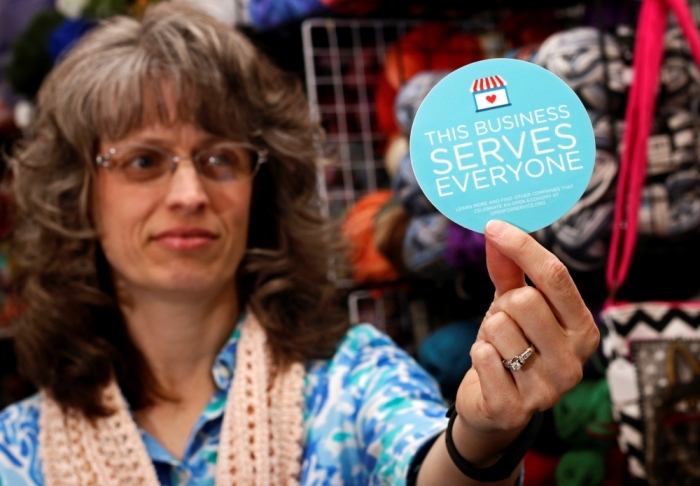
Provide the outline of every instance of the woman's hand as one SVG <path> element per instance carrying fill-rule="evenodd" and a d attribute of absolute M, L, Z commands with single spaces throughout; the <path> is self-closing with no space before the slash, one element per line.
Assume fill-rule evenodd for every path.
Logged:
<path fill-rule="evenodd" d="M 455 444 L 462 455 L 478 465 L 487 466 L 497 460 L 501 453 L 522 431 L 535 412 L 551 408 L 561 397 L 581 380 L 583 363 L 598 347 L 599 333 L 590 312 L 585 305 L 565 266 L 527 234 L 499 220 L 488 223 L 485 233 L 488 271 L 496 289 L 495 298 L 480 328 L 477 339 L 471 349 L 473 366 L 460 385 L 455 404 L 459 416 L 452 431 Z M 507 370 L 502 362 L 523 353 L 530 346 L 535 351 L 518 371 Z M 526 285 L 525 274 L 535 286 Z"/>
<path fill-rule="evenodd" d="M 581 380 L 583 363 L 598 347 L 599 333 L 593 319 L 564 265 L 528 235 L 515 227 L 499 221 L 491 221 L 485 230 L 488 271 L 496 288 L 495 298 L 482 324 L 476 341 L 471 349 L 472 367 L 465 376 L 458 391 L 455 405 L 458 415 L 452 429 L 452 439 L 461 456 L 478 468 L 485 468 L 497 462 L 507 448 L 521 433 L 535 412 L 550 408 L 569 390 Z M 443 437 L 434 444 L 422 465 L 418 477 L 417 485 L 447 484 L 468 486 L 483 484 L 462 474 L 449 457 Z M 511 371 L 504 367 L 503 361 L 522 354 L 530 346 L 534 351 L 519 371 Z M 509 486 L 515 483 L 519 472 L 517 467 L 509 478 L 491 484 L 495 486 Z M 526 285 L 525 275 L 533 282 L 534 287 Z"/>

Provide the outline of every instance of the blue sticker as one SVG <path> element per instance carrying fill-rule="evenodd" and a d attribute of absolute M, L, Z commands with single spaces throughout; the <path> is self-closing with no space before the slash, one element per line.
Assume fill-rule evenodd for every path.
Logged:
<path fill-rule="evenodd" d="M 573 207 L 585 190 L 592 174 L 595 158 L 595 141 L 591 122 L 583 105 L 574 92 L 557 76 L 532 63 L 510 59 L 491 59 L 470 64 L 449 74 L 432 89 L 419 108 L 411 130 L 410 143 L 411 160 L 419 185 L 433 205 L 448 218 L 469 229 L 482 233 L 488 220 L 501 219 L 531 232 L 552 224 Z"/>

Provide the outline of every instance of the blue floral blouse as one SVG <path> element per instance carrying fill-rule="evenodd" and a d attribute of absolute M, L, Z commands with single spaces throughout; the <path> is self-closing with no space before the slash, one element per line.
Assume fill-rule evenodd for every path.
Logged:
<path fill-rule="evenodd" d="M 386 336 L 370 325 L 359 325 L 350 329 L 332 359 L 308 362 L 304 389 L 305 405 L 304 415 L 305 435 L 301 481 L 301 485 L 404 485 L 414 456 L 429 446 L 446 427 L 445 406 L 433 379 Z M 239 333 L 238 328 L 218 356 L 212 370 L 217 390 L 191 432 L 183 459 L 178 460 L 142 429 L 141 435 L 162 484 L 166 486 L 214 486 L 216 460 L 225 403 L 234 372 L 236 350 Z M 0 412 L 0 486 L 31 486 L 44 484 L 38 446 L 40 395 L 35 395 Z"/>

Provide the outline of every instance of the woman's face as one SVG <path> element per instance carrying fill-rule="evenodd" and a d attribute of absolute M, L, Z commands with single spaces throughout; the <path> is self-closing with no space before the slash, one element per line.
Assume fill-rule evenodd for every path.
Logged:
<path fill-rule="evenodd" d="M 156 181 L 139 182 L 127 181 L 117 169 L 98 168 L 93 197 L 96 223 L 104 253 L 113 271 L 117 284 L 131 292 L 154 292 L 193 296 L 218 290 L 227 285 L 233 285 L 236 272 L 246 249 L 252 189 L 252 179 L 214 181 L 198 173 L 190 158 L 178 162 L 174 172 L 165 174 Z M 189 157 L 224 140 L 188 123 L 171 126 L 154 125 L 133 132 L 121 140 L 101 140 L 98 153 L 104 154 L 113 148 L 148 145 L 164 149 L 179 157 Z"/>

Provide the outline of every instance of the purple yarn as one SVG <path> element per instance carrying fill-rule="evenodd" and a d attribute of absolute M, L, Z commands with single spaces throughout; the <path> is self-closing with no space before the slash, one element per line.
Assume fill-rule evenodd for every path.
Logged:
<path fill-rule="evenodd" d="M 602 27 L 621 25 L 635 26 L 637 22 L 641 2 L 637 0 L 621 0 L 616 2 L 609 2 L 602 6 Z M 586 8 L 581 24 L 599 28 L 601 27 L 598 17 L 599 13 L 598 8 L 594 3 L 590 3 Z"/>
<path fill-rule="evenodd" d="M 476 270 L 486 273 L 485 239 L 483 234 L 467 229 L 454 223 L 450 223 L 447 230 L 447 238 L 444 258 L 448 265 L 457 270 Z"/>

